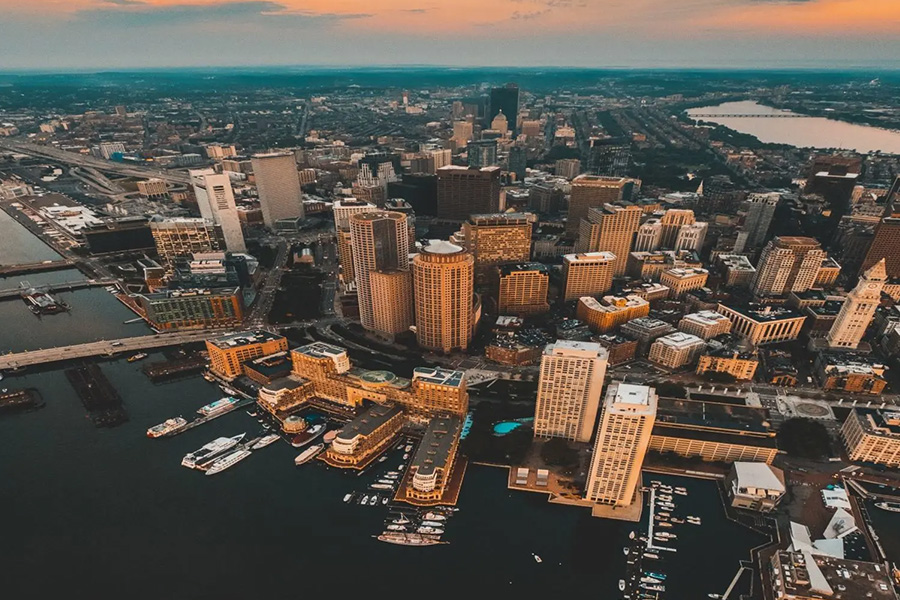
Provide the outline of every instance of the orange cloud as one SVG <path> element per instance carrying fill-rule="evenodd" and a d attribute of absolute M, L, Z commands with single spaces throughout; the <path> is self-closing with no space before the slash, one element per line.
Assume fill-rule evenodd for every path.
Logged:
<path fill-rule="evenodd" d="M 812 0 L 805 2 L 759 2 L 722 10 L 702 20 L 697 24 L 713 28 L 719 28 L 726 33 L 732 28 L 756 30 L 761 33 L 772 32 L 814 35 L 833 35 L 867 33 L 878 34 L 887 33 L 896 35 L 900 26 L 900 0 Z"/>

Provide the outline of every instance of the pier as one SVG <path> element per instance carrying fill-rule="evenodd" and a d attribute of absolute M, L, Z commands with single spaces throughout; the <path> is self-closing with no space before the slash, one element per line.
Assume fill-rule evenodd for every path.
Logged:
<path fill-rule="evenodd" d="M 173 437 L 198 426 L 199 426 L 242 408 L 254 403 L 254 401 L 246 399 L 240 401 L 229 410 L 217 413 L 210 416 L 201 416 L 189 422 L 184 426 L 163 435 L 162 437 Z"/>
<path fill-rule="evenodd" d="M 67 292 L 96 287 L 104 287 L 118 285 L 118 280 L 85 280 L 33 286 L 36 289 L 51 294 L 61 292 Z M 21 287 L 0 290 L 0 301 L 20 298 L 22 294 L 32 287 L 28 282 L 22 282 Z"/>
<path fill-rule="evenodd" d="M 75 261 L 62 259 L 60 260 L 39 262 L 14 265 L 8 265 L 0 266 L 0 277 L 31 274 L 54 271 L 64 270 L 76 267 Z"/>

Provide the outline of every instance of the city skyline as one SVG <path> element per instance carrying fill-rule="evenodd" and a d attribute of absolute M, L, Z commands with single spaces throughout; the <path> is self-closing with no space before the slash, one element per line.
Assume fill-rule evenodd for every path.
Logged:
<path fill-rule="evenodd" d="M 900 19 L 900 6 L 890 0 L 765 0 L 696 0 L 687 5 L 653 0 L 593 3 L 576 0 L 501 0 L 488 6 L 468 0 L 445 6 L 434 3 L 405 3 L 389 0 L 374 5 L 354 0 L 331 2 L 296 0 L 74 0 L 36 0 L 23 6 L 0 0 L 5 19 L 0 24 L 0 47 L 6 69 L 69 69 L 211 66 L 366 65 L 549 66 L 644 68 L 649 67 L 827 68 L 890 67 L 900 45 L 894 24 Z"/>

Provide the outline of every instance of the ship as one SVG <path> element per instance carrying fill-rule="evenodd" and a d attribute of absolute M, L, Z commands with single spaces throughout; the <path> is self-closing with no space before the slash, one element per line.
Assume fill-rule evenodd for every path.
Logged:
<path fill-rule="evenodd" d="M 31 312 L 36 315 L 55 314 L 68 311 L 69 307 L 66 303 L 56 298 L 50 294 L 33 288 L 30 288 L 22 293 L 22 297 Z"/>
<path fill-rule="evenodd" d="M 127 358 L 127 362 L 132 363 L 132 362 L 136 362 L 145 358 L 147 358 L 148 354 L 146 353 L 141 352 L 136 354 L 135 354 Z"/>
<path fill-rule="evenodd" d="M 252 453 L 250 450 L 242 449 L 230 453 L 214 461 L 206 471 L 207 476 L 216 474 L 225 470 L 231 467 L 247 457 Z"/>
<path fill-rule="evenodd" d="M 147 430 L 147 437 L 156 438 L 172 433 L 179 430 L 184 427 L 188 422 L 180 416 L 178 417 L 169 419 L 162 423 L 152 427 Z"/>
<path fill-rule="evenodd" d="M 263 448 L 279 440 L 280 436 L 277 434 L 268 434 L 252 445 L 251 448 L 253 450 L 258 450 Z"/>
<path fill-rule="evenodd" d="M 397 545 L 414 546 L 428 546 L 448 543 L 435 538 L 418 534 L 387 531 L 376 537 L 380 541 Z"/>
<path fill-rule="evenodd" d="M 321 423 L 318 423 L 307 428 L 306 430 L 292 436 L 291 441 L 291 445 L 296 448 L 305 446 L 324 433 L 325 425 Z"/>
<path fill-rule="evenodd" d="M 236 408 L 240 401 L 239 399 L 232 397 L 225 397 L 206 405 L 197 410 L 197 413 L 204 417 L 212 417 L 232 411 Z"/>
<path fill-rule="evenodd" d="M 900 512 L 900 503 L 885 501 L 881 502 L 876 502 L 875 506 L 880 509 L 891 512 Z"/>
<path fill-rule="evenodd" d="M 244 438 L 245 433 L 230 437 L 220 437 L 205 445 L 199 449 L 186 455 L 183 459 L 181 465 L 190 468 L 198 468 L 214 459 L 235 446 Z"/>
<path fill-rule="evenodd" d="M 420 525 L 431 527 L 435 527 L 439 528 L 444 526 L 444 523 L 436 521 L 428 520 L 423 520 Z"/>
<path fill-rule="evenodd" d="M 324 449 L 324 445 L 320 443 L 312 446 L 308 448 L 296 457 L 294 461 L 297 466 L 303 465 L 320 453 Z"/>

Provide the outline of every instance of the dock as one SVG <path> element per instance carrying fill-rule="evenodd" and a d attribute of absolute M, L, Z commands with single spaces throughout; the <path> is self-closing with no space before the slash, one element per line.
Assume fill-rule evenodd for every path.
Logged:
<path fill-rule="evenodd" d="M 240 401 L 227 411 L 220 412 L 210 416 L 201 416 L 189 422 L 184 426 L 179 429 L 170 432 L 160 437 L 172 437 L 216 419 L 227 414 L 229 414 L 240 408 L 246 407 L 254 402 L 253 400 L 245 400 Z"/>
<path fill-rule="evenodd" d="M 128 421 L 128 416 L 122 405 L 122 400 L 120 396 L 97 364 L 92 364 L 85 366 L 72 368 L 65 370 L 65 375 L 81 400 L 92 422 L 98 427 L 113 427 Z"/>

